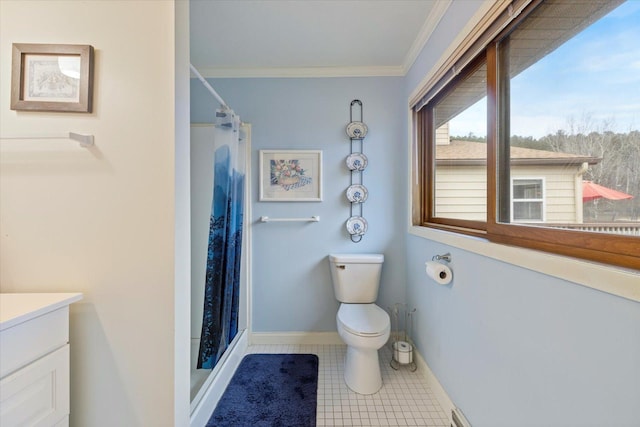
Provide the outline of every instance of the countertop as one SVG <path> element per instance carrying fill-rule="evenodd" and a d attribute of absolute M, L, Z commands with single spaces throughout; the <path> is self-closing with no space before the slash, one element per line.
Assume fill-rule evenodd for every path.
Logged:
<path fill-rule="evenodd" d="M 19 324 L 78 301 L 83 297 L 82 293 L 0 293 L 0 331 L 7 329 Z"/>

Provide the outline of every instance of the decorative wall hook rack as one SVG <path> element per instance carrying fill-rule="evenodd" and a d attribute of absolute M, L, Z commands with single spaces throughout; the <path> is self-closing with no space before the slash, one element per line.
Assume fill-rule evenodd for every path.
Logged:
<path fill-rule="evenodd" d="M 363 105 L 362 101 L 356 99 L 350 102 L 350 121 L 346 128 L 346 133 L 350 140 L 350 155 L 346 158 L 346 163 L 351 172 L 350 185 L 346 191 L 346 196 L 350 203 L 350 216 L 346 223 L 346 227 L 352 242 L 356 243 L 360 242 L 367 231 L 368 226 L 367 222 L 363 216 L 363 205 L 368 196 L 368 191 L 363 184 L 363 172 L 367 165 L 368 161 L 363 152 L 364 145 L 363 140 L 369 130 L 363 121 Z M 360 120 L 354 120 L 354 108 L 356 112 L 359 106 Z M 360 150 L 354 150 L 354 143 L 360 142 Z"/>

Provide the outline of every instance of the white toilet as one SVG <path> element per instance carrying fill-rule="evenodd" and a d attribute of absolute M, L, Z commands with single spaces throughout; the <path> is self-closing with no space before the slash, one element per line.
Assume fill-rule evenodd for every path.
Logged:
<path fill-rule="evenodd" d="M 390 319 L 388 314 L 374 303 L 377 297 L 384 254 L 333 254 L 329 256 L 332 278 L 336 299 L 342 303 L 336 316 L 338 333 L 347 346 L 347 352 L 344 370 L 345 382 L 350 389 L 364 395 L 376 393 L 382 387 L 382 381 L 378 357 L 378 350 L 387 343 L 390 333 Z"/>

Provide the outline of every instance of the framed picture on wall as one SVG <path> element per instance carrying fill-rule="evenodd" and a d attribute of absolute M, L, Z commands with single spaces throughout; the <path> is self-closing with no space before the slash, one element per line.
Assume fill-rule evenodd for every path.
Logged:
<path fill-rule="evenodd" d="M 268 201 L 299 202 L 316 201 L 322 201 L 322 150 L 260 150 L 260 170 L 259 201 Z"/>
<path fill-rule="evenodd" d="M 12 55 L 11 110 L 29 111 L 88 112 L 92 112 L 93 61 L 94 51 L 92 46 L 88 45 L 54 44 L 35 44 L 13 43 Z"/>

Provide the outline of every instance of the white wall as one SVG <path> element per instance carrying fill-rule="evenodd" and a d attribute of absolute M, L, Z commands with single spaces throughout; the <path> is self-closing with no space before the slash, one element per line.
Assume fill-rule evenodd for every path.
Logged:
<path fill-rule="evenodd" d="M 174 349 L 175 300 L 174 278 L 189 278 L 184 266 L 174 267 L 174 239 L 186 239 L 180 230 L 174 236 L 176 190 L 174 180 L 184 181 L 184 169 L 177 179 L 175 169 L 188 164 L 188 156 L 175 157 L 176 112 L 188 110 L 188 92 L 181 108 L 175 106 L 175 4 L 169 1 L 4 1 L 0 2 L 0 121 L 2 135 L 57 134 L 72 131 L 95 134 L 96 147 L 87 151 L 68 141 L 2 141 L 0 188 L 0 286 L 2 292 L 40 292 L 81 291 L 85 299 L 71 307 L 71 425 L 76 426 L 174 426 L 174 416 L 186 416 L 183 409 L 174 410 L 174 396 L 188 407 L 188 358 L 181 389 L 186 393 L 182 399 L 174 395 L 174 374 L 177 370 Z M 8 109 L 12 42 L 92 44 L 96 50 L 93 114 L 16 112 Z M 185 322 L 184 340 L 188 340 L 188 326 Z M 183 229 L 185 213 L 179 213 Z"/>

